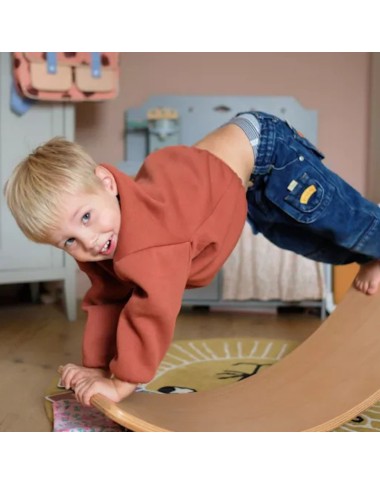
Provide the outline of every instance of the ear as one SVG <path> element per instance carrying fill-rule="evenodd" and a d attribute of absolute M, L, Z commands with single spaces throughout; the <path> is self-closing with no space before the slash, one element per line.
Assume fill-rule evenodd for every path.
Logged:
<path fill-rule="evenodd" d="M 112 173 L 106 168 L 102 166 L 98 165 L 95 170 L 95 172 L 96 176 L 100 179 L 104 188 L 113 195 L 117 196 L 118 194 L 118 190 L 117 186 L 116 181 Z"/>

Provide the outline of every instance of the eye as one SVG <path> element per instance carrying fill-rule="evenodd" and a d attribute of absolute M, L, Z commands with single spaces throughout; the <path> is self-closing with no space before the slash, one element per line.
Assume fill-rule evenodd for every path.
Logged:
<path fill-rule="evenodd" d="M 89 222 L 90 218 L 90 212 L 88 212 L 84 214 L 82 218 L 82 222 L 85 224 L 87 224 Z"/>
<path fill-rule="evenodd" d="M 64 244 L 65 247 L 69 247 L 72 246 L 75 241 L 75 239 L 74 238 L 70 238 L 66 240 Z"/>

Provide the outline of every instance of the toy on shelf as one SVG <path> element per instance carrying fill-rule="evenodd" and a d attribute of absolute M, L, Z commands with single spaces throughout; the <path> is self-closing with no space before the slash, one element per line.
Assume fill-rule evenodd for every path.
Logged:
<path fill-rule="evenodd" d="M 166 146 L 176 145 L 180 144 L 180 121 L 178 113 L 176 110 L 168 107 L 154 107 L 156 108 L 149 109 L 144 120 L 127 120 L 127 132 L 145 132 L 146 136 L 146 154 L 150 153 Z"/>

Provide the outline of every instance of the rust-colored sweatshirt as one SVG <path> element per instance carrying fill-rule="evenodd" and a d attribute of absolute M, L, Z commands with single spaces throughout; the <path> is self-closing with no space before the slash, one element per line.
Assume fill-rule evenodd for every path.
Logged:
<path fill-rule="evenodd" d="M 95 263 L 79 263 L 80 268 L 88 274 L 93 285 L 84 298 L 83 307 L 88 313 L 83 342 L 83 366 L 108 368 L 119 379 L 134 383 L 148 382 L 152 379 L 171 342 L 182 299 L 184 289 L 208 285 L 236 245 L 242 231 L 247 212 L 245 190 L 240 179 L 226 164 L 207 151 L 193 147 L 177 146 L 160 149 L 148 156 L 134 180 L 111 165 L 103 165 L 114 174 L 118 188 L 121 212 L 121 225 L 116 251 L 112 260 Z"/>

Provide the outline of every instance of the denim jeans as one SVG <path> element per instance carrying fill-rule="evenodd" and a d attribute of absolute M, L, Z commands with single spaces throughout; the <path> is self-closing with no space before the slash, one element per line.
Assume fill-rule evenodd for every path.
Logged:
<path fill-rule="evenodd" d="M 323 162 L 324 155 L 311 143 L 286 122 L 272 115 L 260 112 L 252 112 L 260 121 L 261 131 L 257 157 L 251 179 L 254 185 L 247 190 L 248 218 L 254 233 L 261 233 L 276 245 L 314 260 L 331 264 L 364 263 L 374 259 L 380 259 L 380 208 L 365 198 L 335 173 L 329 170 Z"/>

